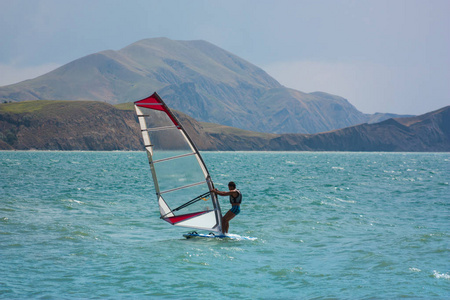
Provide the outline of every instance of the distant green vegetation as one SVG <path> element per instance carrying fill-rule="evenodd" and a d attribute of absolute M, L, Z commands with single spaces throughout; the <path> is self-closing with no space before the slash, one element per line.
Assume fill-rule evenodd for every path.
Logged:
<path fill-rule="evenodd" d="M 93 103 L 97 104 L 101 103 L 103 104 L 110 105 L 105 103 L 97 101 L 75 101 L 53 100 L 30 100 L 32 101 L 27 101 L 4 103 L 0 103 L 0 112 L 19 114 L 24 113 L 31 113 L 44 110 L 48 106 L 54 107 L 56 105 L 73 108 L 86 106 L 87 103 Z M 117 109 L 125 111 L 134 111 L 134 105 L 133 101 L 128 103 L 122 103 L 113 106 Z"/>
<path fill-rule="evenodd" d="M 129 102 L 127 103 L 122 103 L 114 105 L 114 107 L 121 110 L 130 111 L 134 111 L 134 104 L 133 102 Z"/>
<path fill-rule="evenodd" d="M 26 101 L 10 103 L 6 103 L 0 104 L 0 112 L 5 112 L 18 114 L 23 113 L 29 113 L 41 110 L 46 106 L 49 105 L 66 102 L 67 101 L 49 100 L 35 100 L 31 101 Z"/>
<path fill-rule="evenodd" d="M 29 101 L 23 101 L 19 102 L 7 103 L 0 104 L 0 112 L 7 113 L 19 114 L 30 113 L 37 113 L 46 115 L 47 113 L 51 114 L 55 112 L 55 110 L 65 110 L 65 111 L 77 109 L 91 109 L 94 104 L 97 108 L 99 104 L 100 105 L 106 105 L 110 106 L 110 104 L 105 103 L 97 101 L 76 101 L 54 100 L 33 100 Z"/>
<path fill-rule="evenodd" d="M 250 131 L 237 128 L 228 126 L 211 123 L 203 122 L 199 122 L 207 133 L 221 134 L 232 135 L 247 137 L 265 138 L 266 139 L 274 138 L 279 136 L 279 134 L 262 133 L 258 132 Z"/>

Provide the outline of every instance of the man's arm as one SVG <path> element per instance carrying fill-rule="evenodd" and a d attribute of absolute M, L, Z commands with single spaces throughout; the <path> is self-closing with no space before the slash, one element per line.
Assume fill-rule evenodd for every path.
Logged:
<path fill-rule="evenodd" d="M 237 197 L 238 193 L 236 190 L 228 191 L 220 191 L 216 189 L 212 191 L 216 192 L 215 193 L 221 196 L 227 196 L 232 195 L 233 197 Z"/>

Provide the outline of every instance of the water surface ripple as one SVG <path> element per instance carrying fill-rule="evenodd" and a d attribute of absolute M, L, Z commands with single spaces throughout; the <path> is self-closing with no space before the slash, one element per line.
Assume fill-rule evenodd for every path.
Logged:
<path fill-rule="evenodd" d="M 450 154 L 376 153 L 260 152 L 203 152 L 204 158 L 217 187 L 224 190 L 229 180 L 235 181 L 244 195 L 241 214 L 231 222 L 230 232 L 258 238 L 254 241 L 240 240 L 184 239 L 181 235 L 189 230 L 171 226 L 160 220 L 145 152 L 0 152 L 0 298 L 47 298 L 51 299 L 108 298 L 232 299 L 330 298 L 349 299 L 374 298 L 450 298 L 450 164 Z M 221 198 L 223 210 L 229 209 L 227 199 Z"/>

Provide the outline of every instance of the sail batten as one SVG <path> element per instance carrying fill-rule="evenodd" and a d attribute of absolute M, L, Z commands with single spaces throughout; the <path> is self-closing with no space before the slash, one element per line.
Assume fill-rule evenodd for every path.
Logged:
<path fill-rule="evenodd" d="M 157 93 L 143 99 L 135 102 L 135 108 L 150 166 L 153 181 L 156 192 L 161 218 L 173 225 L 220 232 L 222 227 L 222 216 L 216 194 L 211 192 L 214 186 L 206 166 L 198 150 L 186 131 Z"/>
<path fill-rule="evenodd" d="M 164 126 L 164 127 L 148 128 L 142 131 L 157 131 L 162 130 L 173 129 L 177 129 L 177 127 L 175 126 Z"/>
<path fill-rule="evenodd" d="M 199 182 L 183 186 L 171 189 L 172 190 L 168 190 L 159 192 L 159 194 L 162 194 L 160 195 L 167 193 L 173 192 L 179 190 L 188 188 L 193 187 L 195 186 L 204 184 L 205 182 L 201 181 L 203 182 Z"/>
<path fill-rule="evenodd" d="M 166 158 L 153 161 L 153 163 L 163 162 L 164 161 L 180 158 L 188 156 L 195 155 L 195 153 L 186 153 L 188 154 L 184 154 L 171 157 Z"/>

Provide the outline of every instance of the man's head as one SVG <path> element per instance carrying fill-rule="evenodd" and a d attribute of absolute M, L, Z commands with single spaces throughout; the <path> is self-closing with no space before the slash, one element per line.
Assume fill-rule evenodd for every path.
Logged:
<path fill-rule="evenodd" d="M 236 184 L 232 181 L 231 180 L 228 184 L 228 186 L 229 190 L 233 190 L 236 189 Z"/>

